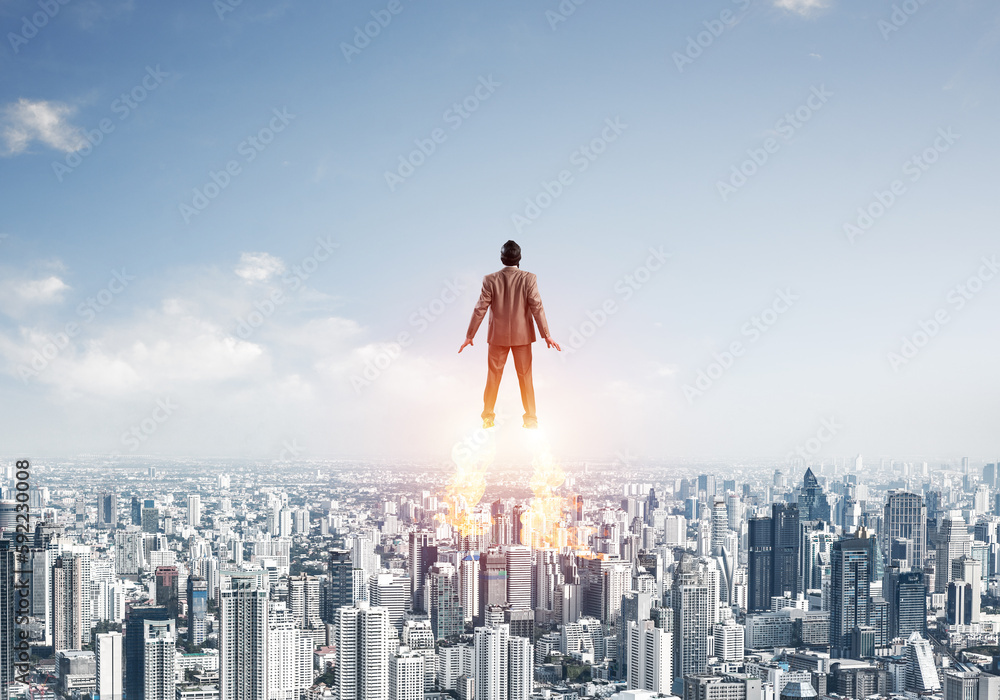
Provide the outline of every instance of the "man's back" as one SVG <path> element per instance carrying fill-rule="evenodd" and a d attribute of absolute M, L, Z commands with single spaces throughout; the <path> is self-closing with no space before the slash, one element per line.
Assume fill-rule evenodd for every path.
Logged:
<path fill-rule="evenodd" d="M 543 337 L 548 337 L 549 333 L 541 300 L 538 292 L 536 275 L 513 266 L 508 266 L 484 277 L 482 293 L 471 322 L 468 337 L 473 337 L 488 307 L 490 311 L 487 341 L 489 345 L 512 346 L 531 344 L 536 341 L 533 318 Z"/>

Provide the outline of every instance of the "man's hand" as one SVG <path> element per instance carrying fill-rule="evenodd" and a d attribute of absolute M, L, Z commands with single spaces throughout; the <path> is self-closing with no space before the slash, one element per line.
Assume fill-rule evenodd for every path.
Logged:
<path fill-rule="evenodd" d="M 548 348 L 552 348 L 554 347 L 557 351 L 561 351 L 561 347 L 554 341 L 551 338 L 547 337 L 544 339 L 546 343 Z"/>
<path fill-rule="evenodd" d="M 473 346 L 473 341 L 470 339 L 466 339 L 461 346 L 458 352 L 461 353 L 467 345 L 468 346 Z"/>

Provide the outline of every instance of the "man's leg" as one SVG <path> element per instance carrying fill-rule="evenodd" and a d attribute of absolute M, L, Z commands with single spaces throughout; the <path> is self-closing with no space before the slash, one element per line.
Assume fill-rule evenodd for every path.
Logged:
<path fill-rule="evenodd" d="M 482 418 L 491 422 L 495 419 L 494 409 L 500 383 L 509 348 L 506 346 L 488 345 L 488 372 L 486 386 L 484 394 L 484 410 L 482 414 Z"/>
<path fill-rule="evenodd" d="M 516 346 L 511 348 L 514 360 L 516 372 L 518 377 L 524 413 L 524 427 L 537 427 L 537 421 L 532 376 L 532 363 L 531 344 Z"/>

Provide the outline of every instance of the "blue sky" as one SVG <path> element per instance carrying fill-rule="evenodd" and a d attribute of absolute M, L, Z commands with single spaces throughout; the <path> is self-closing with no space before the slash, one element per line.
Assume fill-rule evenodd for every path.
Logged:
<path fill-rule="evenodd" d="M 0 439 L 12 456 L 90 453 L 237 456 L 448 458 L 453 443 L 476 429 L 485 370 L 486 336 L 457 356 L 482 275 L 499 268 L 498 248 L 509 237 L 523 245 L 523 268 L 536 272 L 559 354 L 534 346 L 539 416 L 556 453 L 568 458 L 762 458 L 780 463 L 810 439 L 815 462 L 848 455 L 931 460 L 996 458 L 1000 277 L 986 261 L 997 260 L 995 173 L 1000 8 L 986 1 L 759 0 L 732 2 L 351 2 L 141 3 L 93 0 L 46 3 L 6 0 L 0 4 L 0 180 L 5 206 L 0 228 Z M 511 367 L 499 399 L 509 445 L 520 441 L 518 394 Z M 591 329 L 587 315 L 611 301 L 616 311 Z M 755 339 L 745 326 L 763 315 L 774 321 Z M 647 271 L 653 248 L 670 260 Z M 731 364 L 721 353 L 742 342 Z"/>

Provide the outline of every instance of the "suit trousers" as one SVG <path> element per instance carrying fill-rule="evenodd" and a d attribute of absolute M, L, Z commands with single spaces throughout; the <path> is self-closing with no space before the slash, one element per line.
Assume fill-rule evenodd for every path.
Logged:
<path fill-rule="evenodd" d="M 494 410 L 500 383 L 509 350 L 513 356 L 515 368 L 518 377 L 525 421 L 536 419 L 534 394 L 532 378 L 532 363 L 531 344 L 524 345 L 510 346 L 489 345 L 488 356 L 488 371 L 487 380 L 484 396 L 484 410 L 482 414 L 482 418 L 492 420 L 496 417 Z"/>

